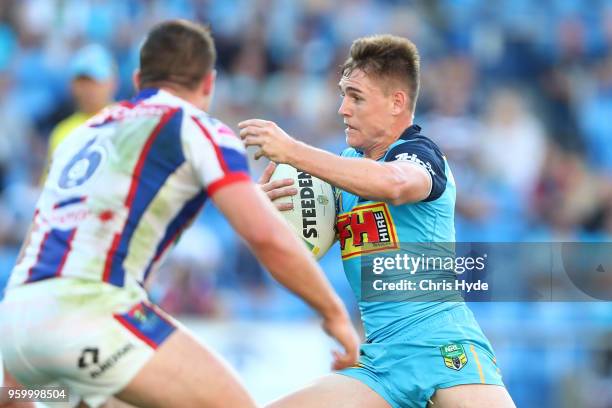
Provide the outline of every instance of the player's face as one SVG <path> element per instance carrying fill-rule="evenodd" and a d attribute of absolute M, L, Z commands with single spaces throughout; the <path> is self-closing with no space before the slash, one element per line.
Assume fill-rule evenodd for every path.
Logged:
<path fill-rule="evenodd" d="M 343 76 L 339 83 L 342 98 L 342 102 L 338 112 L 344 117 L 346 140 L 349 146 L 365 151 L 369 150 L 384 138 L 389 124 L 392 118 L 391 111 L 393 107 L 393 99 L 385 93 L 379 81 L 366 75 L 362 70 L 355 69 L 349 76 Z"/>

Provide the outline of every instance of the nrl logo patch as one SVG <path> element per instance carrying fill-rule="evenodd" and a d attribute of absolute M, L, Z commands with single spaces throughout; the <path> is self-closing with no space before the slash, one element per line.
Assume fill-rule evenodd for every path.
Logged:
<path fill-rule="evenodd" d="M 457 371 L 461 370 L 467 363 L 468 359 L 463 346 L 459 344 L 453 343 L 440 347 L 441 354 L 443 358 L 446 367 Z"/>

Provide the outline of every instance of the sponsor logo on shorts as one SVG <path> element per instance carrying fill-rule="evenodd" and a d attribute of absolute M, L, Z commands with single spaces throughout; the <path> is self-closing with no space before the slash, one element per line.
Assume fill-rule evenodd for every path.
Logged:
<path fill-rule="evenodd" d="M 467 363 L 468 359 L 463 346 L 455 343 L 453 343 L 440 347 L 441 353 L 446 367 L 457 371 L 461 370 Z"/>
<path fill-rule="evenodd" d="M 94 380 L 110 369 L 123 357 L 128 353 L 135 348 L 134 344 L 128 343 L 116 351 L 107 359 L 100 363 L 99 360 L 99 352 L 98 348 L 88 348 L 84 349 L 78 361 L 78 367 L 81 369 L 87 369 L 89 376 Z"/>
<path fill-rule="evenodd" d="M 147 313 L 147 311 L 142 303 L 135 305 L 128 313 L 128 317 L 129 316 L 137 320 L 141 323 L 146 323 L 149 317 Z"/>
<path fill-rule="evenodd" d="M 391 217 L 390 213 L 386 204 L 381 202 L 381 203 L 368 204 L 354 207 L 349 213 L 338 215 L 336 225 L 341 248 L 342 258 L 344 260 L 367 253 L 379 252 L 399 248 L 395 226 Z"/>
<path fill-rule="evenodd" d="M 98 363 L 99 353 L 98 348 L 84 348 L 78 360 L 78 368 L 83 369 Z"/>

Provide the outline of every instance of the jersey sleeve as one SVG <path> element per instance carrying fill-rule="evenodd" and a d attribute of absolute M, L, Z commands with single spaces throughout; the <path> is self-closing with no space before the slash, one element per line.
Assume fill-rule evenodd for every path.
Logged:
<path fill-rule="evenodd" d="M 203 116 L 188 116 L 183 123 L 182 139 L 185 156 L 192 165 L 197 177 L 210 196 L 223 187 L 236 182 L 250 181 L 247 156 L 242 142 L 229 127 L 218 121 Z"/>
<path fill-rule="evenodd" d="M 443 194 L 446 188 L 447 179 L 445 171 L 445 161 L 441 152 L 429 140 L 420 138 L 406 141 L 390 149 L 385 158 L 385 162 L 400 161 L 404 161 L 413 163 L 422 167 L 431 176 L 432 184 L 431 190 L 429 194 L 423 201 L 427 202 L 436 200 Z"/>

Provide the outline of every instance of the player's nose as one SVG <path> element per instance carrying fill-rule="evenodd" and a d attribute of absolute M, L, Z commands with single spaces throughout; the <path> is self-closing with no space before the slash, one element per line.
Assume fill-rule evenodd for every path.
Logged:
<path fill-rule="evenodd" d="M 343 98 L 340 106 L 338 110 L 338 114 L 344 117 L 352 116 L 350 114 L 350 110 L 348 106 L 346 98 Z"/>

